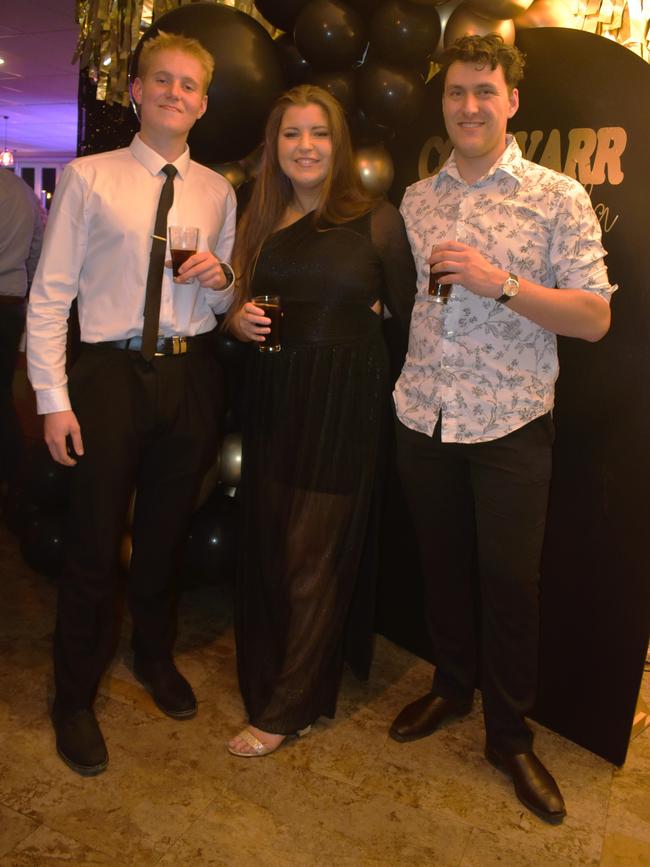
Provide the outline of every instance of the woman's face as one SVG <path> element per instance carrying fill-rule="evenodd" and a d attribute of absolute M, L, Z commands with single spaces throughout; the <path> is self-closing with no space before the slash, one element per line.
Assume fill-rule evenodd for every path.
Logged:
<path fill-rule="evenodd" d="M 311 104 L 305 106 L 289 106 L 283 115 L 278 136 L 278 158 L 281 169 L 290 180 L 296 192 L 318 192 L 327 178 L 330 168 L 332 156 L 332 146 L 331 133 L 326 113 L 319 105 Z"/>

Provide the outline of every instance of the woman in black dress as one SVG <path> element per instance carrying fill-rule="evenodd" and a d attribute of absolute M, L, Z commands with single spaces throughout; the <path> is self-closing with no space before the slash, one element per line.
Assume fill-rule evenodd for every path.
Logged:
<path fill-rule="evenodd" d="M 389 203 L 366 194 L 355 170 L 349 135 L 341 107 L 326 91 L 304 84 L 281 97 L 268 119 L 262 165 L 253 195 L 239 226 L 235 252 L 235 269 L 241 277 L 227 325 L 238 338 L 263 343 L 270 330 L 263 309 L 246 300 L 261 294 L 280 295 L 283 313 L 280 352 L 254 352 L 249 368 L 244 397 L 242 477 L 242 546 L 235 619 L 239 681 L 250 724 L 229 743 L 230 752 L 239 756 L 260 756 L 272 751 L 290 734 L 300 733 L 321 715 L 334 716 L 353 598 L 358 601 L 372 554 L 378 460 L 390 390 L 387 355 L 380 327 L 384 304 L 406 333 L 415 285 L 415 270 L 400 213 Z M 363 647 L 371 629 L 371 598 L 354 625 L 356 645 Z"/>

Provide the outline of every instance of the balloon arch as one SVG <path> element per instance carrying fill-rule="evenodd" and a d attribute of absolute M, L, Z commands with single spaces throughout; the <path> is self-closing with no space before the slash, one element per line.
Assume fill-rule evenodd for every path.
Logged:
<path fill-rule="evenodd" d="M 274 98 L 287 87 L 308 81 L 329 90 L 345 107 L 357 150 L 357 166 L 364 185 L 375 194 L 389 191 L 394 174 L 386 143 L 417 121 L 425 105 L 425 84 L 436 74 L 442 50 L 462 34 L 498 33 L 511 45 L 523 30 L 541 27 L 583 28 L 623 42 L 645 58 L 650 47 L 647 36 L 637 40 L 633 34 L 647 29 L 647 19 L 636 21 L 625 0 L 609 15 L 599 2 L 597 17 L 591 3 L 582 9 L 580 0 L 382 0 L 230 0 L 186 4 L 181 0 L 157 0 L 148 6 L 155 20 L 137 43 L 146 4 L 143 0 L 128 3 L 128 13 L 121 0 L 108 4 L 112 16 L 101 21 L 101 11 L 89 0 L 80 4 L 81 37 L 78 53 L 97 85 L 96 98 L 128 105 L 128 81 L 136 69 L 141 44 L 160 29 L 198 37 L 215 58 L 215 73 L 209 92 L 209 110 L 190 135 L 193 158 L 222 172 L 237 189 L 254 176 L 258 162 L 256 148 L 261 140 L 264 122 Z"/>

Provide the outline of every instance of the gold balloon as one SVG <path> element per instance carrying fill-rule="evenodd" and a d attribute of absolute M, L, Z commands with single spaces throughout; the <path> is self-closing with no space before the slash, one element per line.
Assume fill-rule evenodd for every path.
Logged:
<path fill-rule="evenodd" d="M 239 483 L 241 475 L 241 461 L 242 445 L 241 434 L 237 433 L 229 433 L 224 437 L 221 449 L 219 479 L 225 487 L 236 487 Z"/>
<path fill-rule="evenodd" d="M 394 166 L 390 156 L 382 144 L 359 148 L 355 154 L 355 164 L 363 185 L 370 193 L 379 194 L 387 192 L 390 188 L 394 178 Z"/>
<path fill-rule="evenodd" d="M 120 566 L 125 572 L 129 572 L 132 553 L 132 539 L 131 534 L 127 531 L 124 535 L 120 544 L 119 559 Z"/>
<path fill-rule="evenodd" d="M 264 146 L 260 144 L 249 154 L 240 160 L 240 164 L 244 170 L 246 179 L 249 180 L 257 177 L 260 169 Z"/>
<path fill-rule="evenodd" d="M 136 492 L 135 488 L 131 495 L 127 511 L 126 526 L 130 529 L 132 528 L 133 524 L 134 513 L 136 496 L 137 490 Z"/>
<path fill-rule="evenodd" d="M 504 20 L 514 18 L 522 14 L 530 7 L 532 0 L 468 0 L 467 4 L 467 8 L 484 18 Z"/>
<path fill-rule="evenodd" d="M 479 15 L 469 9 L 466 3 L 461 3 L 450 16 L 444 31 L 444 46 L 447 47 L 455 42 L 459 38 L 465 35 L 478 35 L 482 36 L 492 33 L 500 34 L 506 44 L 510 45 L 514 44 L 515 34 L 514 22 L 510 20 L 489 19 Z"/>
<path fill-rule="evenodd" d="M 235 190 L 244 183 L 247 178 L 246 171 L 239 162 L 232 162 L 213 166 L 212 167 L 213 169 L 227 179 Z"/>
<path fill-rule="evenodd" d="M 540 27 L 560 27 L 572 29 L 580 29 L 573 14 L 565 0 L 535 0 L 526 12 L 516 18 L 515 25 L 517 29 L 524 29 Z"/>

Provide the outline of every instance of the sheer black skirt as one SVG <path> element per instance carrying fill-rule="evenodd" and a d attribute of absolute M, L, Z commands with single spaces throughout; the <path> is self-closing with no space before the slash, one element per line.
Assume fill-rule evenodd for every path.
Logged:
<path fill-rule="evenodd" d="M 337 304 L 329 307 L 311 302 L 285 304 L 282 351 L 274 355 L 252 351 L 245 392 L 244 433 L 242 472 L 242 555 L 237 591 L 235 621 L 240 685 L 250 722 L 265 731 L 288 734 L 306 726 L 321 715 L 334 716 L 343 660 L 345 637 L 353 597 L 359 598 L 359 588 L 373 583 L 364 572 L 369 560 L 363 553 L 374 548 L 367 535 L 376 531 L 376 521 L 370 520 L 380 444 L 389 396 L 388 364 L 378 316 L 362 303 Z M 358 627 L 369 630 L 371 618 L 365 610 L 365 625 Z"/>

